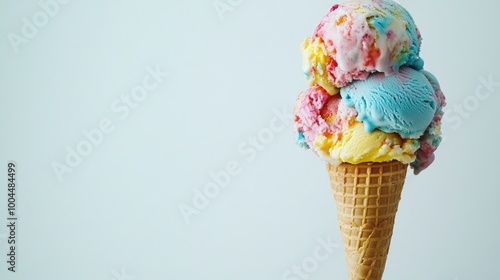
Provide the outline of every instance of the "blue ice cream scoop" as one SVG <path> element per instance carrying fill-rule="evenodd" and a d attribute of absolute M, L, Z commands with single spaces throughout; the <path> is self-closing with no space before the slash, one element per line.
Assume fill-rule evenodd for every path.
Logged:
<path fill-rule="evenodd" d="M 355 107 L 358 113 L 357 120 L 363 122 L 366 132 L 372 132 L 375 128 L 388 133 L 395 132 L 404 138 L 419 138 L 430 124 L 434 117 L 437 107 L 437 102 L 432 85 L 421 71 L 416 70 L 409 67 L 401 67 L 399 73 L 388 76 L 382 73 L 373 73 L 366 80 L 353 82 L 348 86 L 341 88 L 340 93 L 342 97 L 342 102 L 349 107 Z"/>

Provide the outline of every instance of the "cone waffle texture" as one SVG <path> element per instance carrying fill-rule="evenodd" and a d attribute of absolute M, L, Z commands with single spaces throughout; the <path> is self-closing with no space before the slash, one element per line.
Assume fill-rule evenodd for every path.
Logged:
<path fill-rule="evenodd" d="M 327 165 L 338 214 L 338 219 L 346 256 L 350 280 L 373 280 L 382 278 L 391 240 L 397 209 L 406 175 L 407 165 L 396 161 L 379 163 L 348 164 L 344 163 L 338 166 Z"/>

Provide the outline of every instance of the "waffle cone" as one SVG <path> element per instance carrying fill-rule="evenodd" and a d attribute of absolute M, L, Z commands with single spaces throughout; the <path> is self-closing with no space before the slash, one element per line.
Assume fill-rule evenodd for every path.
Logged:
<path fill-rule="evenodd" d="M 339 224 L 346 256 L 350 280 L 381 280 L 383 274 L 392 235 L 397 209 L 406 175 L 407 165 L 396 161 L 382 163 L 342 164 L 338 166 L 327 165 L 332 189 L 336 203 Z"/>

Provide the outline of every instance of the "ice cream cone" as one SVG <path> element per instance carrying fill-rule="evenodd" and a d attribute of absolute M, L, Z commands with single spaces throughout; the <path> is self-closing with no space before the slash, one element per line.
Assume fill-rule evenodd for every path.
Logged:
<path fill-rule="evenodd" d="M 345 251 L 350 280 L 381 280 L 383 274 L 394 226 L 395 217 L 406 175 L 407 165 L 396 161 L 391 162 L 351 164 L 343 163 L 339 166 L 327 165 L 332 189 L 336 203 L 339 224 Z"/>

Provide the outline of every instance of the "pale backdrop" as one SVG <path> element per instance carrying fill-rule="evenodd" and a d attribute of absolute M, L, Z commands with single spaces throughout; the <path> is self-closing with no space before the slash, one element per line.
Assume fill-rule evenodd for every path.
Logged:
<path fill-rule="evenodd" d="M 0 1 L 0 142 L 0 279 L 103 280 L 198 280 L 202 279 L 247 280 L 348 279 L 336 221 L 336 213 L 324 165 L 316 156 L 295 146 L 290 115 L 297 93 L 307 88 L 301 69 L 299 46 L 335 1 L 194 0 L 92 1 L 5 1 Z M 409 175 L 405 186 L 385 274 L 387 280 L 456 280 L 497 278 L 500 225 L 498 200 L 500 196 L 497 169 L 500 152 L 497 144 L 500 90 L 498 18 L 499 2 L 483 0 L 462 4 L 456 1 L 405 1 L 401 1 L 413 16 L 423 35 L 422 55 L 428 70 L 437 76 L 449 101 L 443 127 L 447 138 L 436 154 L 436 162 L 419 176 Z M 17 163 L 16 273 L 8 272 L 7 187 L 7 162 Z"/>

